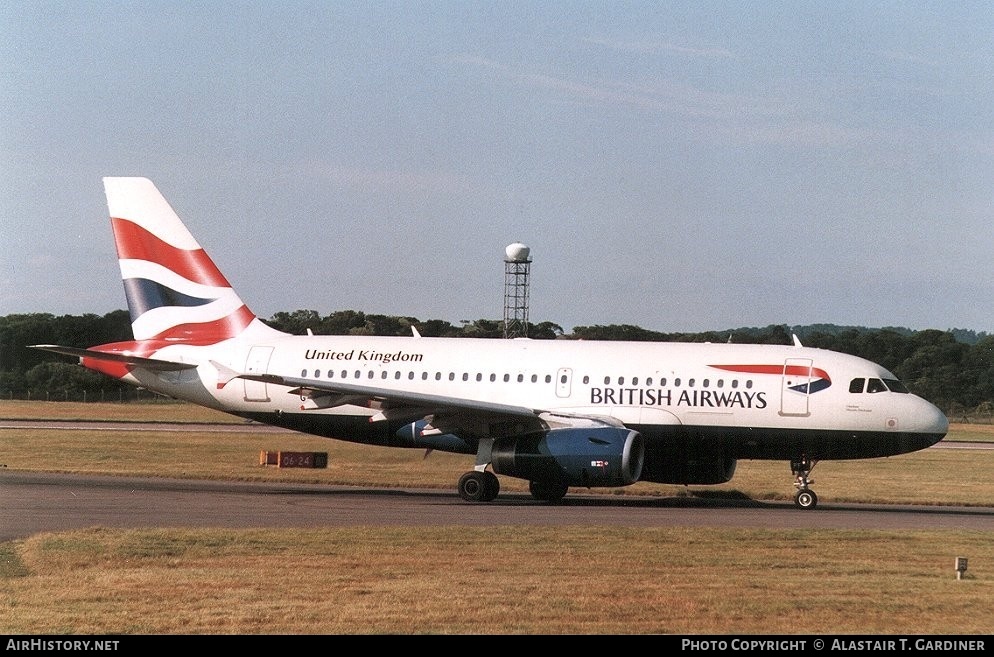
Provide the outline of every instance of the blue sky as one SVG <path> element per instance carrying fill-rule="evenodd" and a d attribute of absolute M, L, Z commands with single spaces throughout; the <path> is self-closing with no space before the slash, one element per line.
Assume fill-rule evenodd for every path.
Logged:
<path fill-rule="evenodd" d="M 4 179 L 0 187 L 0 316 L 16 313 L 101 314 L 126 307 L 101 182 L 103 176 L 142 175 L 154 181 L 252 309 L 264 319 L 281 310 L 354 311 L 451 321 L 502 318 L 505 245 L 520 241 L 531 247 L 530 319 L 562 325 L 631 324 L 664 332 L 821 323 L 994 331 L 994 6 L 988 2 L 152 2 L 14 2 L 0 4 L 0 149 Z"/>

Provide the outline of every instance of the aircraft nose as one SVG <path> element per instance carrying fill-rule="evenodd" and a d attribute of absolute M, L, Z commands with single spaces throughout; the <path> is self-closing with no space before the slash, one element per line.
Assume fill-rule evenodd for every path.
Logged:
<path fill-rule="evenodd" d="M 947 434 L 949 426 L 948 418 L 940 409 L 931 403 L 923 399 L 919 399 L 918 411 L 916 414 L 916 431 L 924 434 L 928 434 L 934 437 L 932 444 L 939 442 Z"/>

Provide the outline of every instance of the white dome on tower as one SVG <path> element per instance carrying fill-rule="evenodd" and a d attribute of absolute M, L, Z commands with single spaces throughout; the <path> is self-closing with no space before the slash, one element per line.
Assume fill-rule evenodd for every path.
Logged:
<path fill-rule="evenodd" d="M 530 254 L 530 248 L 524 244 L 519 242 L 508 245 L 505 250 L 506 258 L 507 262 L 527 262 Z"/>

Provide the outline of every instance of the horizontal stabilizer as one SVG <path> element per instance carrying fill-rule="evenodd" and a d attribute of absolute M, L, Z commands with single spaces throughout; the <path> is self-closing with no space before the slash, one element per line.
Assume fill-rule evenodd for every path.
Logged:
<path fill-rule="evenodd" d="M 31 345 L 31 348 L 82 358 L 123 363 L 152 371 L 178 371 L 190 369 L 195 369 L 199 365 L 192 363 L 184 363 L 111 352 L 105 352 L 96 350 L 55 345 Z"/>

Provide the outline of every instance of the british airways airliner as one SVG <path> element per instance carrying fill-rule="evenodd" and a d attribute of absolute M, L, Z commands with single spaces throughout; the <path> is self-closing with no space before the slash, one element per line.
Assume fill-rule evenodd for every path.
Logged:
<path fill-rule="evenodd" d="M 371 445 L 446 451 L 475 456 L 475 465 L 458 480 L 458 493 L 467 502 L 490 502 L 499 495 L 499 475 L 527 480 L 535 500 L 557 502 L 572 488 L 621 487 L 638 482 L 695 485 L 721 484 L 732 479 L 738 460 L 784 460 L 791 465 L 797 507 L 812 509 L 818 504 L 808 475 L 819 460 L 885 457 L 924 449 L 942 440 L 948 429 L 947 419 L 937 407 L 910 392 L 890 371 L 865 359 L 801 345 L 767 345 L 460 338 L 399 337 L 292 335 L 270 328 L 249 309 L 151 181 L 138 177 L 107 177 L 104 184 L 133 331 L 133 340 L 84 348 L 39 344 L 38 348 L 78 357 L 83 366 L 148 390 L 253 420 L 323 437 Z"/>

